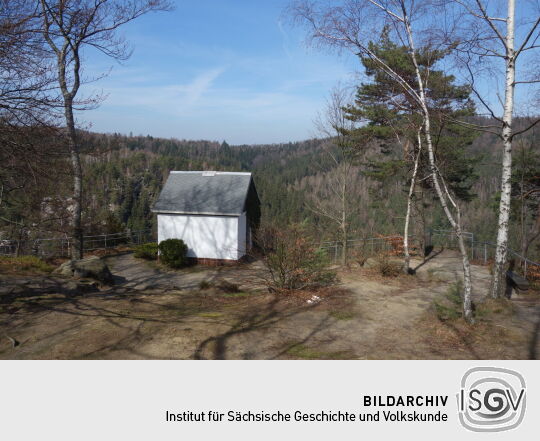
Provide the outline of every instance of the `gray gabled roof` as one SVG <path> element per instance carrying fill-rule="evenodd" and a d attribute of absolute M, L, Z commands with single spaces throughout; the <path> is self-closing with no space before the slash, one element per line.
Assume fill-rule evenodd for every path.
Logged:
<path fill-rule="evenodd" d="M 245 204 L 252 178 L 250 173 L 194 171 L 171 171 L 163 189 L 152 211 L 158 213 L 196 214 L 217 215 L 241 215 L 245 210 Z"/>

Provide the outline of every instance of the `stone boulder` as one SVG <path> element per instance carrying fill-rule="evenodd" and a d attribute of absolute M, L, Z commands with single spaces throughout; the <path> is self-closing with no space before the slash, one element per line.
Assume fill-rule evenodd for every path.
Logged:
<path fill-rule="evenodd" d="M 104 284 L 110 285 L 114 285 L 114 279 L 108 267 L 102 259 L 96 256 L 91 256 L 83 259 L 67 261 L 54 270 L 54 273 L 66 276 L 78 278 L 91 278 L 99 281 Z"/>

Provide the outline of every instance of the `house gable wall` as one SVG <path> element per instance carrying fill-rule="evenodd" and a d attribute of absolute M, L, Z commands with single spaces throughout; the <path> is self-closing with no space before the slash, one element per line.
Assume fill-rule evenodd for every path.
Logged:
<path fill-rule="evenodd" d="M 188 246 L 188 257 L 203 259 L 239 260 L 245 253 L 240 250 L 241 242 L 245 245 L 245 227 L 243 238 L 239 240 L 239 218 L 235 216 L 214 216 L 167 214 L 158 214 L 158 242 L 172 238 L 182 239 Z"/>

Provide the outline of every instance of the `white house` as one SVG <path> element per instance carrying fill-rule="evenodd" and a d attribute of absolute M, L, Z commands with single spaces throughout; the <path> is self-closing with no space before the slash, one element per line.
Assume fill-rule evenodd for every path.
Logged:
<path fill-rule="evenodd" d="M 158 242 L 172 238 L 182 239 L 188 247 L 188 258 L 205 259 L 235 261 L 241 259 L 251 247 L 252 235 L 260 220 L 260 201 L 252 178 L 251 173 L 205 171 L 171 171 L 163 189 L 152 211 L 157 214 L 158 228 Z"/>

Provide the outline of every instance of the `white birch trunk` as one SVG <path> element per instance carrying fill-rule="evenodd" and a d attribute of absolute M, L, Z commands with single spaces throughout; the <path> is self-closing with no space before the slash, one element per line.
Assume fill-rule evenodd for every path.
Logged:
<path fill-rule="evenodd" d="M 404 262 L 403 271 L 406 275 L 410 273 L 410 262 L 409 239 L 409 229 L 412 206 L 414 195 L 414 190 L 416 185 L 416 181 L 418 170 L 419 162 L 421 155 L 421 150 L 422 146 L 420 133 L 419 131 L 417 137 L 418 147 L 418 151 L 415 159 L 412 177 L 409 189 L 407 203 L 407 207 L 405 219 L 404 234 L 403 242 L 404 252 Z M 414 145 L 413 150 L 414 152 Z"/>
<path fill-rule="evenodd" d="M 444 192 L 440 184 L 438 170 L 436 164 L 431 135 L 430 117 L 425 94 L 424 84 L 416 58 L 415 47 L 409 22 L 405 15 L 404 9 L 404 22 L 411 51 L 411 55 L 418 84 L 422 110 L 424 117 L 424 129 L 431 174 L 436 192 L 442 207 L 458 239 L 459 248 L 461 253 L 464 276 L 463 309 L 463 317 L 471 324 L 474 320 L 472 312 L 472 285 L 469 260 L 462 233 L 459 207 L 451 198 L 445 185 Z M 452 214 L 448 205 L 447 197 L 458 212 L 455 219 Z"/>
<path fill-rule="evenodd" d="M 514 102 L 515 76 L 515 56 L 514 43 L 515 21 L 515 0 L 508 0 L 507 32 L 506 39 L 506 54 L 505 95 L 502 136 L 503 140 L 503 155 L 501 185 L 497 238 L 495 257 L 490 293 L 493 298 L 498 298 L 503 297 L 505 290 L 505 268 L 507 255 L 511 194 L 512 150 L 512 125 Z"/>

